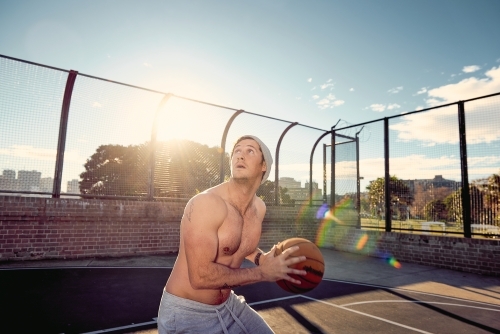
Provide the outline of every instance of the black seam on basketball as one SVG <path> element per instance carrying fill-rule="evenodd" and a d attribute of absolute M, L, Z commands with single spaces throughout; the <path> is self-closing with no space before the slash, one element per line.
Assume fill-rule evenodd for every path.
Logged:
<path fill-rule="evenodd" d="M 314 261 L 319 263 L 323 265 L 324 267 L 324 263 L 316 259 L 312 258 L 306 257 L 306 260 Z"/>
<path fill-rule="evenodd" d="M 309 280 L 304 277 L 306 276 L 294 275 L 289 275 L 292 277 L 296 279 L 304 281 L 308 283 L 318 285 L 321 281 L 320 279 L 320 282 L 314 282 Z"/>

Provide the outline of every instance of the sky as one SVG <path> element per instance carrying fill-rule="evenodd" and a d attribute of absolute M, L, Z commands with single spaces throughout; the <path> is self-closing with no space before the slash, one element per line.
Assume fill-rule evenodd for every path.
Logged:
<path fill-rule="evenodd" d="M 498 36 L 500 29 L 500 2 L 496 0 L 442 0 L 400 1 L 396 0 L 316 1 L 237 1 L 102 0 L 98 1 L 50 0 L 0 0 L 0 54 L 168 93 L 282 119 L 328 130 L 340 120 L 341 127 L 484 95 L 500 92 L 500 44 Z M 438 121 L 446 121 L 446 115 L 431 114 L 424 119 L 403 119 L 391 127 L 401 144 L 413 141 L 420 147 L 441 147 L 441 153 L 446 151 L 446 145 L 457 145 L 457 139 L 453 139 L 443 130 Z M 500 139 L 497 123 L 479 121 L 475 128 L 477 145 L 485 144 L 477 158 L 498 157 L 498 153 L 493 153 Z M 432 159 L 457 159 L 456 155 L 421 152 L 414 152 L 415 163 L 426 164 Z M 497 158 L 485 173 L 499 169 L 500 163 Z M 373 158 L 367 149 L 363 158 Z"/>

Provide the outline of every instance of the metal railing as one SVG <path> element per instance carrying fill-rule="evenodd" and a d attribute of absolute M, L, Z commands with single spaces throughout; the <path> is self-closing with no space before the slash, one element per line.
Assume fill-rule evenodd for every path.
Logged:
<path fill-rule="evenodd" d="M 275 163 L 269 180 L 259 188 L 258 195 L 269 205 L 325 205 L 347 224 L 361 228 L 410 233 L 438 233 L 453 235 L 499 237 L 500 219 L 499 198 L 500 140 L 499 127 L 500 93 L 452 103 L 354 125 L 334 126 L 327 130 L 247 111 L 100 78 L 93 76 L 0 55 L 0 193 L 34 196 L 100 198 L 151 200 L 184 200 L 227 179 L 230 173 L 228 147 L 242 134 L 258 135 L 273 151 Z"/>
<path fill-rule="evenodd" d="M 311 156 L 317 171 L 321 170 L 321 155 L 310 153 L 314 142 L 329 131 L 240 109 L 215 104 L 79 73 L 0 55 L 0 107 L 5 118 L 1 126 L 5 135 L 2 143 L 0 161 L 3 173 L 0 177 L 0 192 L 15 194 L 102 198 L 123 198 L 151 200 L 162 199 L 188 199 L 197 193 L 224 181 L 229 175 L 229 157 L 227 146 L 243 134 L 256 134 L 266 143 L 274 154 L 274 170 L 268 182 L 261 186 L 258 193 L 269 205 L 293 205 L 294 201 L 323 202 L 311 170 L 305 170 L 302 165 L 294 169 L 293 164 L 304 164 Z M 45 119 L 47 130 L 36 117 Z M 280 172 L 280 166 L 289 165 L 285 172 Z M 317 177 L 322 178 L 322 173 L 318 172 Z"/>
<path fill-rule="evenodd" d="M 358 176 L 358 183 L 366 179 L 366 191 L 361 197 L 357 205 L 361 228 L 378 229 L 408 233 L 429 233 L 443 235 L 483 236 L 496 238 L 500 237 L 500 130 L 500 93 L 496 93 L 385 118 L 334 129 L 332 133 L 351 134 L 368 130 L 367 139 L 360 141 L 360 171 L 365 177 Z M 333 177 L 337 183 L 339 178 Z"/>

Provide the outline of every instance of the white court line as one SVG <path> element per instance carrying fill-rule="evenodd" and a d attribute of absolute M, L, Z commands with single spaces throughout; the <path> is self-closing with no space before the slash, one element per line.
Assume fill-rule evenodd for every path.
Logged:
<path fill-rule="evenodd" d="M 278 298 L 262 301 L 250 303 L 246 303 L 250 306 L 262 304 L 267 303 L 284 300 L 295 298 L 302 297 L 302 295 L 293 295 L 295 296 L 290 296 L 279 298 Z"/>
<path fill-rule="evenodd" d="M 449 299 L 465 302 L 492 306 L 499 307 L 499 305 L 483 302 L 470 300 L 468 299 L 453 297 L 442 295 L 431 293 L 412 290 L 408 289 L 400 288 L 395 288 L 386 286 L 364 283 L 346 281 L 333 279 L 323 278 L 323 280 L 335 282 L 339 282 L 348 284 L 352 284 L 366 286 L 379 288 L 389 290 L 393 290 L 397 291 L 398 290 L 417 294 L 421 294 L 431 296 Z"/>
<path fill-rule="evenodd" d="M 100 330 L 90 332 L 82 333 L 83 334 L 94 334 L 111 332 L 119 330 L 133 328 L 148 325 L 156 324 L 157 322 L 157 318 L 152 318 L 155 320 L 153 321 L 147 322 L 118 327 Z"/>
<path fill-rule="evenodd" d="M 450 303 L 436 302 L 416 301 L 394 300 L 375 300 L 371 301 L 368 301 L 358 302 L 340 305 L 340 306 L 345 307 L 364 304 L 379 303 L 407 303 L 428 304 L 444 305 L 453 306 L 471 308 L 491 311 L 498 312 L 500 312 L 500 309 L 494 309 L 482 307 L 473 306 L 469 305 L 457 304 Z"/>
<path fill-rule="evenodd" d="M 432 334 L 432 333 L 425 331 L 399 323 L 375 316 L 362 312 L 354 310 L 341 306 L 330 303 L 310 297 L 302 295 L 301 294 L 302 297 L 307 299 L 325 304 L 337 308 L 343 309 L 343 310 L 355 313 L 372 318 L 395 325 L 401 327 L 421 333 Z"/>

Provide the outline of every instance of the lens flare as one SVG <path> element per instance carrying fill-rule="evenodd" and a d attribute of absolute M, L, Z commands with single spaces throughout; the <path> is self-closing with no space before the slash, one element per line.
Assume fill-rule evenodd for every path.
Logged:
<path fill-rule="evenodd" d="M 395 257 L 390 257 L 387 262 L 392 266 L 397 269 L 400 269 L 402 267 L 401 263 L 394 258 Z"/>
<path fill-rule="evenodd" d="M 351 221 L 354 217 L 353 213 L 356 214 L 356 220 L 357 218 L 357 213 L 353 210 L 354 206 L 354 201 L 350 197 L 346 197 L 330 209 L 326 203 L 321 206 L 316 213 L 317 219 L 321 219 L 321 223 L 318 229 L 316 239 L 316 244 L 319 246 L 330 246 L 329 243 L 331 243 L 336 239 L 342 238 L 346 235 L 347 231 L 346 229 L 335 229 L 335 227 L 353 224 Z"/>
<path fill-rule="evenodd" d="M 363 249 L 367 243 L 367 242 L 369 239 L 369 238 L 368 234 L 365 234 L 361 236 L 357 243 L 356 248 L 358 251 Z"/>

